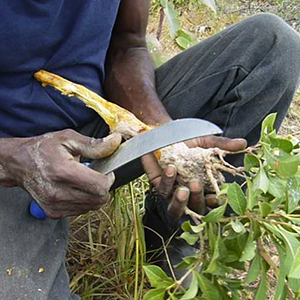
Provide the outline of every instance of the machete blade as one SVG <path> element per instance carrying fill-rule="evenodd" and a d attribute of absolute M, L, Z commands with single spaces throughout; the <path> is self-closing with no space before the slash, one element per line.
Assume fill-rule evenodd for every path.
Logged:
<path fill-rule="evenodd" d="M 217 134 L 221 134 L 222 130 L 214 124 L 205 120 L 188 118 L 190 119 L 183 119 L 175 120 L 136 136 L 121 144 L 119 148 L 110 156 L 106 158 L 93 161 L 90 165 L 91 168 L 103 174 L 107 174 L 116 170 L 144 155 L 175 143 L 184 141 L 198 137 Z"/>

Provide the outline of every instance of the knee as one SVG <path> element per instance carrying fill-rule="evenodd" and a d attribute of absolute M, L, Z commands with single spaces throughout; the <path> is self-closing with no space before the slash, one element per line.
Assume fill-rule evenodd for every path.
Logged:
<path fill-rule="evenodd" d="M 300 35 L 290 26 L 282 19 L 275 14 L 267 13 L 258 14 L 253 16 L 248 19 L 249 24 L 249 28 L 252 28 L 255 38 L 261 38 L 265 41 L 271 40 L 279 46 L 284 48 L 288 48 L 293 51 L 300 51 Z"/>
<path fill-rule="evenodd" d="M 253 16 L 244 22 L 247 22 L 244 27 L 248 30 L 247 34 L 252 35 L 252 40 L 262 52 L 265 52 L 273 58 L 280 61 L 293 71 L 299 74 L 300 68 L 300 35 L 281 18 L 273 14 L 268 13 L 264 13 Z"/>

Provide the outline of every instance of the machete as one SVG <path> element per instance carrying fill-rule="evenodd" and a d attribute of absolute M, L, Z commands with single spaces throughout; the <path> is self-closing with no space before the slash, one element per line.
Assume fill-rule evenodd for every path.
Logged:
<path fill-rule="evenodd" d="M 99 172 L 105 174 L 118 170 L 124 167 L 130 168 L 130 163 L 131 163 L 144 155 L 165 147 L 177 143 L 199 137 L 210 135 L 221 134 L 222 130 L 217 126 L 209 121 L 198 119 L 188 118 L 190 119 L 181 119 L 170 122 L 138 135 L 122 143 L 118 149 L 109 157 L 95 160 L 89 164 L 90 168 Z M 30 206 L 30 212 L 36 219 L 46 219 L 47 217 L 43 210 L 33 201 Z"/>
<path fill-rule="evenodd" d="M 217 126 L 205 120 L 189 118 L 191 119 L 181 119 L 169 122 L 161 126 L 140 134 L 126 141 L 109 157 L 102 159 L 94 160 L 89 167 L 105 175 L 116 170 L 149 153 L 173 144 L 175 143 L 184 141 L 198 137 L 217 134 L 221 134 L 222 130 Z"/>

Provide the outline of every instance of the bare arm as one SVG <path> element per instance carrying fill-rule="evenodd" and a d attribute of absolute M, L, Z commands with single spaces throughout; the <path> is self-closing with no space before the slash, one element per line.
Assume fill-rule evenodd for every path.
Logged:
<path fill-rule="evenodd" d="M 148 19 L 150 0 L 122 0 L 113 33 L 106 61 L 106 78 L 104 87 L 107 96 L 109 100 L 127 109 L 132 112 L 145 123 L 150 124 L 164 123 L 170 121 L 171 119 L 162 104 L 157 95 L 155 87 L 155 79 L 153 66 L 147 50 L 145 36 Z"/>

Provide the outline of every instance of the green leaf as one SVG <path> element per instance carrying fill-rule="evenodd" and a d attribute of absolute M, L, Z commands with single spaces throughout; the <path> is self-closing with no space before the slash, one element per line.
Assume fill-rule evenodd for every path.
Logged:
<path fill-rule="evenodd" d="M 151 287 L 158 287 L 160 283 L 164 280 L 168 280 L 169 278 L 166 274 L 160 267 L 153 265 L 149 265 L 147 266 L 143 266 L 143 268 L 148 278 L 151 285 Z"/>
<path fill-rule="evenodd" d="M 191 230 L 191 225 L 190 221 L 185 221 L 187 222 L 183 222 L 181 226 L 182 230 L 186 232 L 190 232 Z"/>
<path fill-rule="evenodd" d="M 258 254 L 256 254 L 252 262 L 250 267 L 246 278 L 245 281 L 246 284 L 249 284 L 257 280 L 261 271 L 260 258 Z"/>
<path fill-rule="evenodd" d="M 199 237 L 198 235 L 192 234 L 188 232 L 184 232 L 180 235 L 179 239 L 180 238 L 186 241 L 189 245 L 193 245 L 198 241 Z"/>
<path fill-rule="evenodd" d="M 300 295 L 300 281 L 299 279 L 289 278 L 289 285 L 291 289 L 295 292 L 296 296 L 295 300 L 296 299 L 299 299 Z"/>
<path fill-rule="evenodd" d="M 300 225 L 300 218 L 293 217 L 287 216 L 284 217 L 286 218 L 292 222 L 293 224 Z"/>
<path fill-rule="evenodd" d="M 253 182 L 249 179 L 248 178 L 246 179 L 247 185 L 247 189 L 246 193 L 247 197 L 247 207 L 250 211 L 251 210 L 258 204 L 258 196 L 260 195 L 261 191 L 254 191 L 253 186 Z"/>
<path fill-rule="evenodd" d="M 219 293 L 214 284 L 202 274 L 196 273 L 196 274 L 200 288 L 202 292 L 205 299 L 212 300 L 221 300 L 220 294 Z"/>
<path fill-rule="evenodd" d="M 158 289 L 154 289 L 147 292 L 144 297 L 143 300 L 164 300 L 165 292 L 166 294 L 166 289 L 164 288 L 160 288 Z"/>
<path fill-rule="evenodd" d="M 221 186 L 219 196 L 224 195 L 226 195 L 228 191 L 228 187 L 231 185 L 228 183 L 223 183 Z"/>
<path fill-rule="evenodd" d="M 213 251 L 213 255 L 210 260 L 208 267 L 203 273 L 214 273 L 217 268 L 217 262 L 220 256 L 220 248 L 219 244 L 220 240 L 220 232 L 219 232 L 216 240 L 214 244 Z"/>
<path fill-rule="evenodd" d="M 218 222 L 224 215 L 226 208 L 227 203 L 225 203 L 217 208 L 216 208 L 211 211 L 205 216 L 202 219 L 203 222 Z"/>
<path fill-rule="evenodd" d="M 291 177 L 295 175 L 298 171 L 298 169 L 300 162 L 300 158 L 299 154 L 295 155 L 287 153 L 281 150 L 279 150 L 273 151 L 268 145 L 264 145 L 263 147 L 267 164 L 270 167 L 279 175 L 284 178 Z"/>
<path fill-rule="evenodd" d="M 282 176 L 283 177 L 290 177 L 295 175 L 298 171 L 299 166 L 300 162 L 300 156 L 298 155 L 287 155 L 290 157 L 285 156 L 282 152 L 280 156 L 279 155 L 278 166 L 278 174 Z"/>
<path fill-rule="evenodd" d="M 285 282 L 286 278 L 286 273 L 284 261 L 285 259 L 285 251 L 282 246 L 282 245 L 279 244 L 277 240 L 273 239 L 273 242 L 278 252 L 280 262 L 279 267 L 279 275 L 277 281 L 276 289 L 275 291 L 274 300 L 285 300 L 286 290 Z"/>
<path fill-rule="evenodd" d="M 181 29 L 180 28 L 177 32 L 177 35 L 176 42 L 179 46 L 180 48 L 184 50 L 194 45 L 198 42 L 196 37 L 194 36 L 189 32 L 185 30 Z"/>
<path fill-rule="evenodd" d="M 265 141 L 268 134 L 272 133 L 274 130 L 274 125 L 277 113 L 272 113 L 267 116 L 262 123 L 261 134 L 261 141 Z"/>
<path fill-rule="evenodd" d="M 289 278 L 300 279 L 300 248 L 298 248 L 296 253 L 295 256 L 294 261 L 292 267 L 290 271 Z"/>
<path fill-rule="evenodd" d="M 232 220 L 230 224 L 231 224 L 232 229 L 237 233 L 244 233 L 246 230 L 243 224 L 238 220 Z"/>
<path fill-rule="evenodd" d="M 216 4 L 214 0 L 198 0 L 199 3 L 201 3 L 201 2 L 206 5 L 210 8 L 216 13 Z"/>
<path fill-rule="evenodd" d="M 298 179 L 296 178 L 290 178 L 289 180 L 288 178 L 287 191 L 287 199 L 288 209 L 288 213 L 292 213 L 297 207 L 299 203 L 300 197 L 300 192 L 299 187 L 300 183 Z"/>
<path fill-rule="evenodd" d="M 271 205 L 265 202 L 261 202 L 263 203 L 259 203 L 260 210 L 262 218 L 263 217 L 269 216 L 267 215 L 272 212 L 272 208 Z"/>
<path fill-rule="evenodd" d="M 191 230 L 195 233 L 199 233 L 203 231 L 205 228 L 206 224 L 202 223 L 203 224 L 200 224 L 196 226 L 191 226 Z"/>
<path fill-rule="evenodd" d="M 247 205 L 246 197 L 245 196 L 240 186 L 236 183 L 232 183 L 228 188 L 227 197 L 228 195 L 228 202 L 231 207 L 235 213 L 236 213 L 239 215 L 243 215 L 246 209 Z"/>
<path fill-rule="evenodd" d="M 196 276 L 193 271 L 193 278 L 189 288 L 185 293 L 180 299 L 183 300 L 187 300 L 194 299 L 198 292 L 198 281 L 197 276 Z"/>
<path fill-rule="evenodd" d="M 281 138 L 277 136 L 269 136 L 271 144 L 272 147 L 280 149 L 288 153 L 290 153 L 293 149 L 294 147 L 292 142 L 286 139 Z"/>
<path fill-rule="evenodd" d="M 264 261 L 261 259 L 262 270 L 261 275 L 261 280 L 259 286 L 255 295 L 255 296 L 254 300 L 266 300 L 267 298 L 267 267 L 265 261 Z"/>
<path fill-rule="evenodd" d="M 176 269 L 185 270 L 192 268 L 199 259 L 199 257 L 197 253 L 196 255 L 183 257 L 182 259 L 184 259 L 179 264 L 175 265 Z"/>
<path fill-rule="evenodd" d="M 244 262 L 242 261 L 252 260 L 255 255 L 255 251 L 256 247 L 253 238 L 253 234 L 250 232 L 248 236 L 247 242 L 245 248 L 242 253 L 242 255 L 239 261 Z"/>
<path fill-rule="evenodd" d="M 287 183 L 286 179 L 280 178 L 277 176 L 269 176 L 269 185 L 268 192 L 275 197 L 279 199 L 285 196 L 286 191 Z"/>
<path fill-rule="evenodd" d="M 177 44 L 181 49 L 185 50 L 192 46 L 191 41 L 182 36 L 180 36 L 175 39 L 175 40 Z"/>
<path fill-rule="evenodd" d="M 255 155 L 251 154 L 245 154 L 244 159 L 244 166 L 246 171 L 250 172 L 252 168 L 258 167 L 260 166 L 260 162 L 259 158 Z"/>
<path fill-rule="evenodd" d="M 253 191 L 257 191 L 260 190 L 264 193 L 267 193 L 269 186 L 269 180 L 263 167 L 261 166 L 259 171 L 258 173 L 253 180 Z"/>
<path fill-rule="evenodd" d="M 167 1 L 166 2 L 165 7 L 164 11 L 165 11 L 166 18 L 169 25 L 169 29 L 171 38 L 174 39 L 176 38 L 177 34 L 177 32 L 180 28 L 180 22 L 178 18 L 178 14 L 176 10 L 175 11 L 174 6 L 171 2 Z"/>

